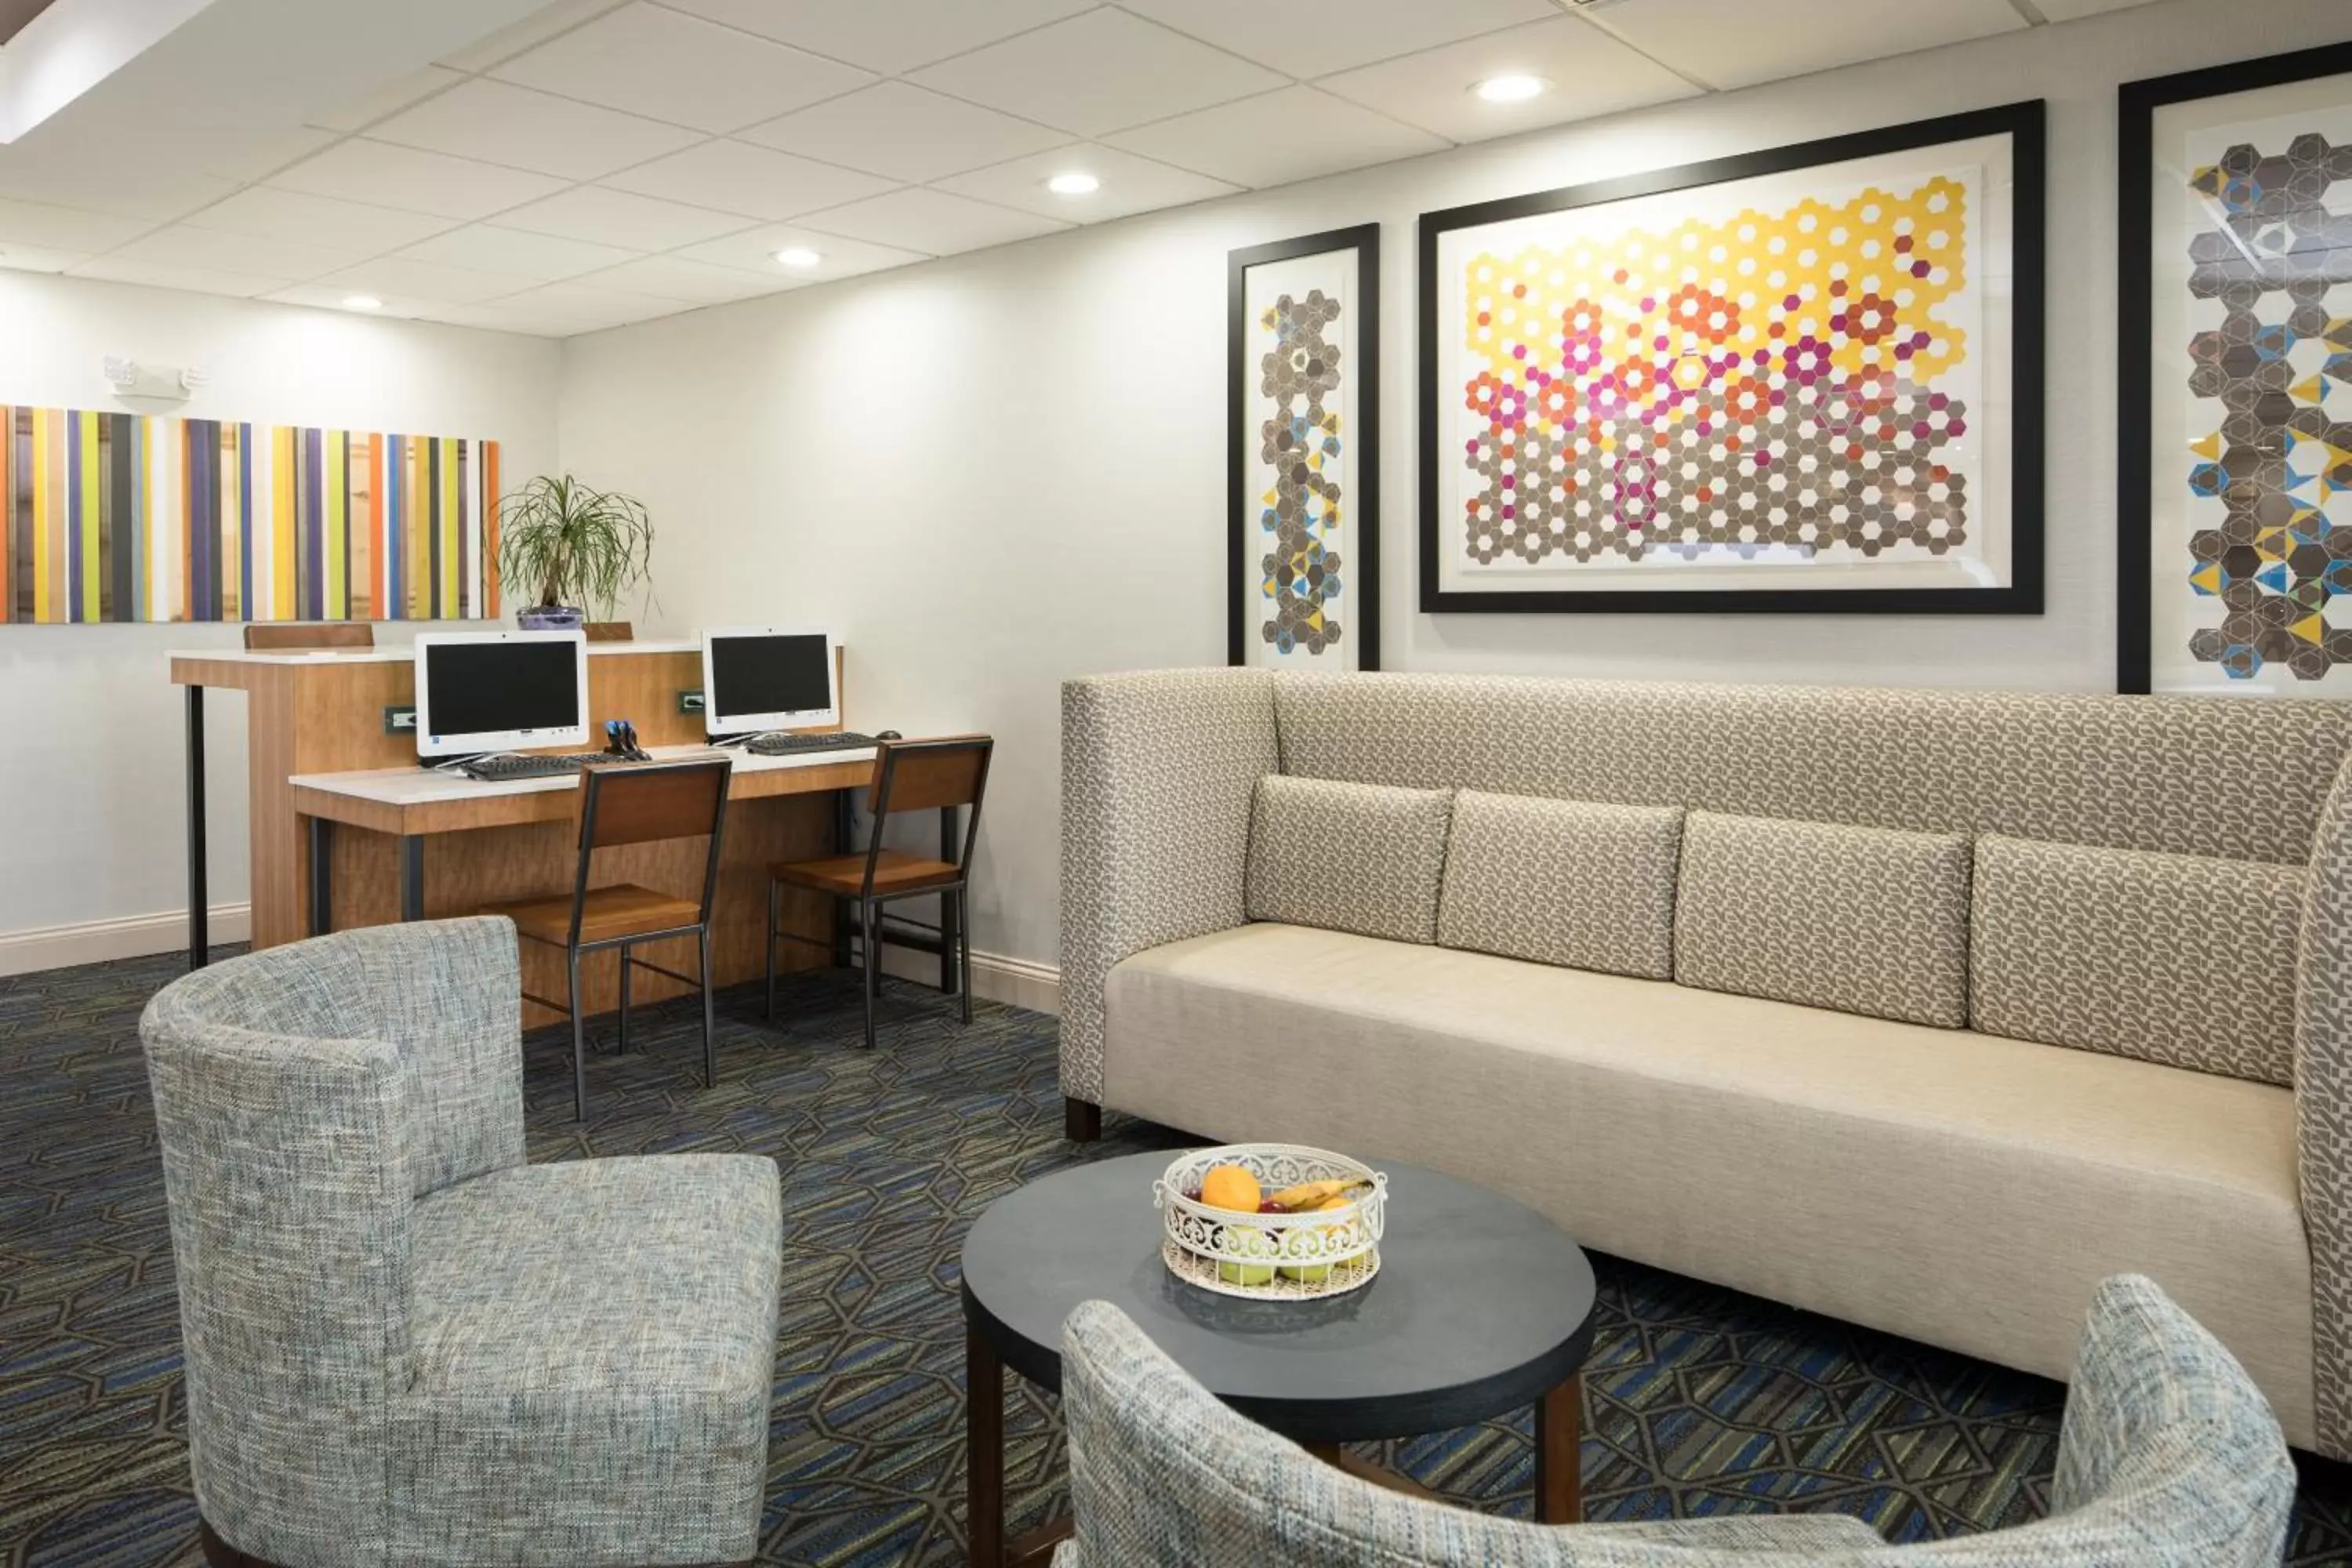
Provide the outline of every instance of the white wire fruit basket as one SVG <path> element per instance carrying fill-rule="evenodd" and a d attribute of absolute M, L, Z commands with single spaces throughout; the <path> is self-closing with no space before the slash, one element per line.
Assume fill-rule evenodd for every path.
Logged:
<path fill-rule="evenodd" d="M 1163 1262 L 1179 1279 L 1213 1292 L 1256 1300 L 1313 1300 L 1360 1289 L 1379 1272 L 1387 1177 L 1355 1160 L 1321 1149 L 1289 1144 L 1253 1143 L 1206 1148 L 1180 1155 L 1154 1184 L 1154 1204 L 1164 1218 Z M 1266 1198 L 1315 1183 L 1358 1184 L 1338 1205 L 1297 1212 L 1246 1213 L 1201 1202 L 1202 1180 L 1220 1164 L 1247 1169 Z"/>

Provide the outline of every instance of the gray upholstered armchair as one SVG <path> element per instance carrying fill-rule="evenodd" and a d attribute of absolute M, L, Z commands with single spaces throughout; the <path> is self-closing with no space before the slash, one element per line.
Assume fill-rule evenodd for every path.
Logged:
<path fill-rule="evenodd" d="M 358 930 L 236 959 L 185 976 L 152 1000 L 142 1024 L 161 1133 L 184 1333 L 193 1470 L 209 1561 L 312 1568 L 438 1564 L 643 1564 L 745 1560 L 753 1554 L 761 1514 L 778 1303 L 781 1199 L 774 1164 L 764 1157 L 684 1155 L 524 1164 L 516 933 L 502 918 Z"/>
<path fill-rule="evenodd" d="M 1409 1498 L 1349 1477 L 1231 1412 L 1181 1373 L 1118 1310 L 1102 1301 L 1082 1304 L 1064 1331 L 1065 1399 L 1076 1534 L 1055 1568 L 1207 1568 L 1228 1563 L 1281 1563 L 1290 1568 L 1352 1568 L 1364 1563 L 1493 1568 L 1729 1568 L 1767 1556 L 1843 1568 L 2259 1568 L 2280 1563 L 2295 1478 L 2281 1432 L 2263 1397 L 2224 1349 L 2143 1277 L 2109 1279 L 2093 1303 L 2067 1404 L 2049 1519 L 2019 1529 L 1936 1543 L 1887 1547 L 1861 1521 L 1836 1515 L 1755 1516 L 1646 1524 L 1543 1527 L 1497 1520 Z"/>

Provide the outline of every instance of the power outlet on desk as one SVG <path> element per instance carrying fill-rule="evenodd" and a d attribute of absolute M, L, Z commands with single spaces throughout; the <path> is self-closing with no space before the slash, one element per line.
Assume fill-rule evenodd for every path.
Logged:
<path fill-rule="evenodd" d="M 415 709 L 411 705 L 386 705 L 383 709 L 383 732 L 387 735 L 409 734 L 415 732 L 417 722 Z"/>
<path fill-rule="evenodd" d="M 705 694 L 698 689 L 678 691 L 677 710 L 680 714 L 694 715 L 705 712 Z"/>

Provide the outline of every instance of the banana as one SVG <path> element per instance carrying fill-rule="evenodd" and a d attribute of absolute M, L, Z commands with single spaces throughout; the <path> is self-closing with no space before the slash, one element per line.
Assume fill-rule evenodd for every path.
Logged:
<path fill-rule="evenodd" d="M 1302 1184 L 1286 1188 L 1271 1195 L 1265 1201 L 1279 1211 L 1295 1213 L 1330 1206 L 1334 1204 L 1350 1202 L 1371 1188 L 1370 1180 L 1332 1179 Z"/>

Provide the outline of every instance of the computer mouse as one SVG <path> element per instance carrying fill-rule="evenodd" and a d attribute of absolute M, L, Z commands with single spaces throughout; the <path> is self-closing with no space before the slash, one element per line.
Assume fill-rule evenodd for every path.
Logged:
<path fill-rule="evenodd" d="M 875 738 L 878 741 L 885 742 L 894 742 L 903 739 L 901 733 L 894 730 L 885 730 L 877 732 Z"/>

